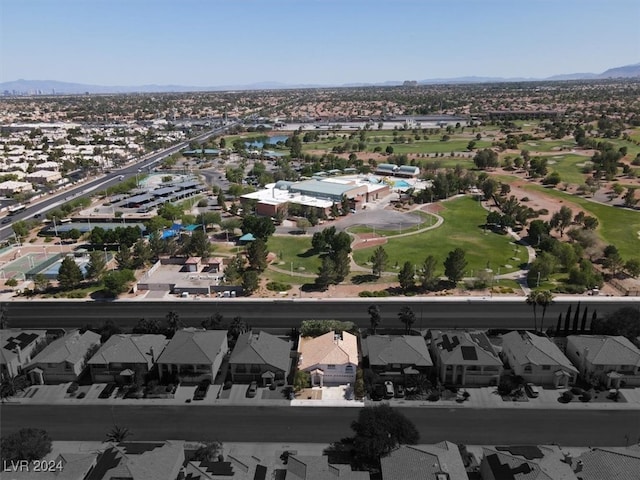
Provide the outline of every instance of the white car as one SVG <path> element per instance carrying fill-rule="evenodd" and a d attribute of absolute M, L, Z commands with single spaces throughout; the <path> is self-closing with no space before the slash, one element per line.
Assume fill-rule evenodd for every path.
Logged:
<path fill-rule="evenodd" d="M 533 398 L 537 398 L 539 395 L 539 389 L 532 383 L 527 383 L 525 386 L 525 391 L 529 397 Z"/>

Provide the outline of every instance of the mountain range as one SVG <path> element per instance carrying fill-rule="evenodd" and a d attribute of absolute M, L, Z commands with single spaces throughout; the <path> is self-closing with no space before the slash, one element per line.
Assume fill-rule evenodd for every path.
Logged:
<path fill-rule="evenodd" d="M 393 86 L 403 85 L 403 81 L 390 81 L 379 83 L 353 83 L 338 85 L 306 84 L 288 84 L 277 82 L 264 82 L 241 85 L 227 85 L 206 87 L 198 86 L 168 85 L 106 86 L 64 82 L 49 80 L 20 80 L 0 83 L 0 94 L 16 94 L 20 95 L 29 94 L 86 94 L 139 93 L 182 92 L 245 90 L 292 89 L 309 88 L 336 87 Z M 640 78 L 640 63 L 612 68 L 598 74 L 594 73 L 577 73 L 556 75 L 545 78 L 513 78 L 468 76 L 464 77 L 427 79 L 416 81 L 420 85 L 453 84 L 495 83 L 506 82 L 583 80 L 621 78 Z"/>

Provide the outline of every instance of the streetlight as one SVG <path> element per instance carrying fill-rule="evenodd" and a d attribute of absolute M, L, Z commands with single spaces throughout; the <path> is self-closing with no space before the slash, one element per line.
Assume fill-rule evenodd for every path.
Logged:
<path fill-rule="evenodd" d="M 108 262 L 107 252 L 107 248 L 105 245 L 104 250 L 105 262 L 105 266 Z"/>

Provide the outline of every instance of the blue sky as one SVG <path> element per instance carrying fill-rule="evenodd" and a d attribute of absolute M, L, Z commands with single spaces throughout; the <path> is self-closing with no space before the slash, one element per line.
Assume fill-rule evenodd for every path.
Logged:
<path fill-rule="evenodd" d="M 135 0 L 0 0 L 0 82 L 19 79 L 64 81 L 104 85 L 174 84 L 198 86 L 240 85 L 269 80 L 291 84 L 334 84 L 457 77 L 461 76 L 544 77 L 560 73 L 601 72 L 607 68 L 640 62 L 640 0 Z"/>

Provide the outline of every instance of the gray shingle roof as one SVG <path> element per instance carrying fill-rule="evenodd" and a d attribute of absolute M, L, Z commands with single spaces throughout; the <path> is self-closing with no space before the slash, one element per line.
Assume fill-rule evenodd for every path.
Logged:
<path fill-rule="evenodd" d="M 578 458 L 583 464 L 582 470 L 579 474 L 580 478 L 584 480 L 638 480 L 640 477 L 640 450 L 635 450 L 628 448 L 595 448 L 585 453 Z"/>
<path fill-rule="evenodd" d="M 577 373 L 578 371 L 570 361 L 550 339 L 538 336 L 528 332 L 521 333 L 517 331 L 513 331 L 503 335 L 503 349 L 511 352 L 520 365 L 534 364 L 532 365 L 548 365 L 554 367 L 559 367 L 572 372 Z"/>
<path fill-rule="evenodd" d="M 467 480 L 467 476 L 464 465 L 457 446 L 450 442 L 442 442 L 436 445 L 401 446 L 385 457 L 381 458 L 381 468 L 383 480 L 437 480 L 436 473 L 448 473 L 451 480 Z"/>
<path fill-rule="evenodd" d="M 212 364 L 222 349 L 227 343 L 227 334 L 226 330 L 206 330 L 184 329 L 177 331 L 164 350 L 157 359 L 157 363 L 170 364 Z"/>
<path fill-rule="evenodd" d="M 424 340 L 421 336 L 411 336 L 405 335 L 399 336 L 377 335 L 370 335 L 363 342 L 366 351 L 365 355 L 368 355 L 370 365 L 375 366 L 385 366 L 391 364 L 408 364 L 417 366 L 428 367 L 433 365 L 428 349 Z"/>
<path fill-rule="evenodd" d="M 240 335 L 237 341 L 229 360 L 230 364 L 260 364 L 272 366 L 287 373 L 290 365 L 290 359 L 291 343 L 262 331 L 256 334 L 250 332 Z"/>
<path fill-rule="evenodd" d="M 89 330 L 85 331 L 82 335 L 79 330 L 75 330 L 56 340 L 51 343 L 32 360 L 31 364 L 46 363 L 56 363 L 67 362 L 75 364 L 82 359 L 91 346 L 100 344 L 100 335 Z"/>

